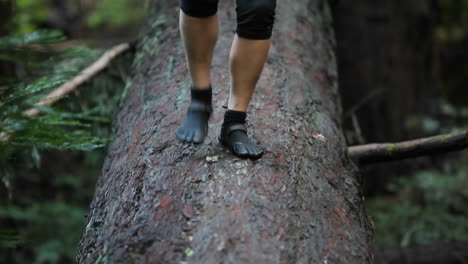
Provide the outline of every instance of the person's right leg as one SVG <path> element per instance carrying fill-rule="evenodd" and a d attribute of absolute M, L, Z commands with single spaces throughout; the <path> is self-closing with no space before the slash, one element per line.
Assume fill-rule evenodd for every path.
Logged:
<path fill-rule="evenodd" d="M 217 6 L 218 0 L 182 0 L 181 5 L 179 26 L 182 39 L 184 45 L 187 63 L 192 82 L 191 91 L 191 101 L 186 119 L 176 132 L 176 137 L 180 140 L 187 142 L 201 143 L 206 135 L 208 126 L 208 122 L 211 112 L 211 93 L 210 70 L 214 47 L 215 47 L 218 33 Z"/>

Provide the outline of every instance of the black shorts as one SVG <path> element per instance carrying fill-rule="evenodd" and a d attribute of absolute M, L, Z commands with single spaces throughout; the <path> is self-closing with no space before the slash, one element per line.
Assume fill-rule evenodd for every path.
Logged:
<path fill-rule="evenodd" d="M 267 39 L 271 38 L 274 21 L 276 4 L 276 0 L 236 0 L 237 24 L 236 32 L 241 37 L 249 39 Z M 181 8 L 184 13 L 190 16 L 197 17 L 208 17 L 216 14 L 219 0 L 181 0 Z"/>

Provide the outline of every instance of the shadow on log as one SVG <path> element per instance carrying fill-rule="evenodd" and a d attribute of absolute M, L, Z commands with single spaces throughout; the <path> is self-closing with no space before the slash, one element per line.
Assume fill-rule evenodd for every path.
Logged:
<path fill-rule="evenodd" d="M 202 145 L 191 145 L 178 142 L 173 133 L 183 120 L 189 101 L 189 80 L 178 28 L 178 1 L 152 1 L 147 27 L 143 31 L 134 64 L 134 75 L 128 87 L 127 97 L 114 122 L 114 137 L 109 149 L 90 209 L 87 228 L 81 240 L 78 259 L 80 263 L 94 263 L 98 260 L 106 260 L 110 263 L 221 263 L 370 263 L 372 226 L 363 208 L 357 177 L 360 173 L 346 155 L 346 146 L 341 127 L 341 111 L 337 83 L 333 34 L 329 9 L 325 1 L 278 1 L 276 21 L 272 47 L 248 113 L 250 132 L 265 150 L 263 158 L 257 161 L 238 159 L 223 148 L 217 140 L 223 113 L 222 105 L 227 101 L 229 77 L 227 65 L 229 50 L 235 28 L 235 1 L 219 1 L 220 32 L 213 63 L 214 115 L 210 121 L 209 134 Z"/>

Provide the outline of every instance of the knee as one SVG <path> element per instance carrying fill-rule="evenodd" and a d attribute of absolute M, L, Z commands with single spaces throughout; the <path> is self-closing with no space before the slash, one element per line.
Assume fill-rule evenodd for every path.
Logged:
<path fill-rule="evenodd" d="M 242 37 L 250 39 L 269 39 L 271 36 L 274 22 L 276 5 L 276 0 L 238 0 L 237 15 L 237 34 Z"/>
<path fill-rule="evenodd" d="M 194 17 L 198 17 L 200 18 L 212 16 L 216 14 L 218 5 L 218 0 L 180 0 L 180 5 L 181 9 L 186 15 Z"/>

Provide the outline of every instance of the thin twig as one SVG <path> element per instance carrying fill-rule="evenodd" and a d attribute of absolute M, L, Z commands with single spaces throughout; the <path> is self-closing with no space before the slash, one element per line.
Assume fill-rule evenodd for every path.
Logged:
<path fill-rule="evenodd" d="M 363 105 L 369 101 L 382 92 L 386 90 L 386 88 L 380 88 L 373 90 L 366 96 L 356 104 L 349 109 L 344 115 L 344 118 L 348 118 L 359 109 Z"/>
<path fill-rule="evenodd" d="M 360 127 L 359 122 L 358 120 L 355 112 L 352 112 L 352 122 L 356 135 L 357 141 L 358 139 L 359 144 L 363 144 L 365 143 L 365 139 L 364 138 Z"/>

